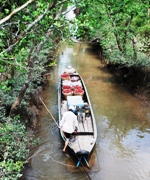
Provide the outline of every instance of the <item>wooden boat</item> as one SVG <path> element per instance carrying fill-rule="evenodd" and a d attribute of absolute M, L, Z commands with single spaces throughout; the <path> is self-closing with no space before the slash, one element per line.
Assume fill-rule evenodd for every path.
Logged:
<path fill-rule="evenodd" d="M 77 134 L 73 134 L 69 141 L 68 147 L 77 159 L 77 163 L 76 166 L 78 167 L 82 160 L 89 168 L 89 164 L 88 161 L 92 152 L 93 149 L 96 143 L 97 135 L 97 129 L 95 120 L 92 108 L 88 94 L 87 90 L 82 78 L 81 77 L 77 72 L 73 72 L 75 73 L 65 73 L 61 75 L 59 84 L 58 93 L 58 103 L 59 119 L 59 123 L 62 118 L 64 112 L 68 111 L 68 108 L 70 105 L 75 107 L 76 109 L 76 113 L 78 121 L 78 130 Z M 61 138 L 65 141 L 66 139 L 63 132 L 60 129 Z"/>

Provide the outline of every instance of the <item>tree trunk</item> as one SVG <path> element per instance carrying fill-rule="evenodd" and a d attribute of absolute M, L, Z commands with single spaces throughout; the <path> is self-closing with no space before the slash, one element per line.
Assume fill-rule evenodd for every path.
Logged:
<path fill-rule="evenodd" d="M 134 59 L 136 62 L 137 58 L 136 45 L 136 40 L 134 38 L 130 40 L 132 41 L 133 52 Z"/>
<path fill-rule="evenodd" d="M 10 112 L 10 116 L 13 117 L 15 116 L 16 112 L 16 111 L 18 108 L 26 92 L 26 91 L 28 88 L 32 79 L 32 70 L 34 66 L 34 62 L 37 56 L 35 55 L 34 54 L 33 58 L 30 59 L 29 67 L 30 71 L 28 77 L 28 78 L 22 88 L 21 91 L 20 91 L 18 96 L 12 106 Z"/>
<path fill-rule="evenodd" d="M 51 27 L 50 27 L 47 32 L 43 41 L 40 42 L 34 53 L 33 58 L 32 56 L 28 64 L 30 70 L 27 81 L 26 81 L 19 94 L 12 106 L 10 112 L 10 116 L 12 117 L 14 116 L 16 111 L 20 104 L 23 98 L 25 93 L 26 93 L 26 91 L 28 88 L 32 79 L 32 70 L 34 66 L 34 62 L 38 57 L 38 55 L 44 44 L 46 43 L 53 31 L 51 29 Z M 60 9 L 56 16 L 55 15 L 55 19 L 56 21 L 59 17 L 61 13 L 62 7 L 60 7 Z"/>
<path fill-rule="evenodd" d="M 118 47 L 118 48 L 122 53 L 123 49 L 121 45 L 120 41 L 117 34 L 114 32 L 115 38 L 116 36 L 116 40 Z"/>

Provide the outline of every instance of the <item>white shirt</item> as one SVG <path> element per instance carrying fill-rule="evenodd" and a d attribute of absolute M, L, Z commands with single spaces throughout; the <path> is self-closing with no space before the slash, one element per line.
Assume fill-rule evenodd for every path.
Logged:
<path fill-rule="evenodd" d="M 60 129 L 61 127 L 63 131 L 71 134 L 72 133 L 75 131 L 75 127 L 79 128 L 78 127 L 78 124 L 77 117 L 73 112 L 69 111 L 65 112 L 63 116 L 61 121 L 60 122 L 59 127 L 60 125 Z"/>

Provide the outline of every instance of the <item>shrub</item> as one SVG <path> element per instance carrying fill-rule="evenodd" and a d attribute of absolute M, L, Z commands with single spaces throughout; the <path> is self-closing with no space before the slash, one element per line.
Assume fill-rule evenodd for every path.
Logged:
<path fill-rule="evenodd" d="M 4 115 L 3 111 L 1 111 L 0 118 L 0 143 L 1 141 L 0 148 L 0 155 L 1 153 L 0 162 L 0 178 L 3 180 L 16 180 L 23 175 L 20 173 L 22 168 L 23 168 L 23 161 L 27 158 L 29 151 L 27 148 L 27 142 L 28 140 L 27 135 L 25 129 L 25 125 L 22 124 L 19 119 L 20 118 L 19 116 L 14 118 L 6 117 Z"/>

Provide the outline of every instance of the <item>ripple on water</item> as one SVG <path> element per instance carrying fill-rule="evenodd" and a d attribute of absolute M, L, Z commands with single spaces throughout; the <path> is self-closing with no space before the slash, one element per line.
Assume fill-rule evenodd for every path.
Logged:
<path fill-rule="evenodd" d="M 150 129 L 149 125 L 150 119 L 150 114 L 149 109 L 142 104 L 135 98 L 118 85 L 115 82 L 112 76 L 107 71 L 97 58 L 89 51 L 90 47 L 86 44 L 75 44 L 73 48 L 67 47 L 63 44 L 60 49 L 64 52 L 60 55 L 58 67 L 54 68 L 53 76 L 55 80 L 62 73 L 66 65 L 71 64 L 82 76 L 87 86 L 91 101 L 97 125 L 98 135 L 96 147 L 100 170 L 99 172 L 93 173 L 90 174 L 93 180 L 150 180 Z M 57 127 L 56 129 L 52 119 L 46 111 L 43 111 L 41 123 L 41 128 L 38 135 L 41 139 L 41 143 L 35 152 L 35 156 L 33 156 L 31 165 L 32 167 L 28 172 L 27 177 L 34 177 L 29 180 L 56 180 L 61 179 L 68 180 L 87 179 L 86 174 L 68 173 L 66 167 L 66 161 L 67 159 L 61 151 L 63 144 L 59 137 Z M 45 101 L 47 101 L 48 107 L 57 120 L 57 93 L 56 82 L 54 85 L 54 81 L 50 81 L 51 83 L 49 87 L 45 92 Z M 82 49 L 86 49 L 87 50 L 81 53 Z M 77 57 L 73 54 L 79 55 Z"/>

